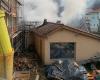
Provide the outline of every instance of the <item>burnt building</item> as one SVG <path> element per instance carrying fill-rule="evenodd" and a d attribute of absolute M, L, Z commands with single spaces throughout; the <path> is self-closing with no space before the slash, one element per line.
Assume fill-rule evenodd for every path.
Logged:
<path fill-rule="evenodd" d="M 64 60 L 69 59 L 73 59 L 80 62 L 81 61 L 89 59 L 94 56 L 98 53 L 100 53 L 100 36 L 98 36 L 92 33 L 86 32 L 88 31 L 83 31 L 79 29 L 70 27 L 63 24 L 47 22 L 44 23 L 44 24 L 38 27 L 33 29 L 33 33 L 31 33 L 32 40 L 31 41 L 33 42 L 33 46 L 34 45 L 37 52 L 44 63 L 45 64 L 49 64 L 56 60 L 60 59 Z"/>

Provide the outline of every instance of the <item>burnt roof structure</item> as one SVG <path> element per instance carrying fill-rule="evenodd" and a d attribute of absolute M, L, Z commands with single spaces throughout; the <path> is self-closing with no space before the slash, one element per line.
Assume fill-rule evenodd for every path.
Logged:
<path fill-rule="evenodd" d="M 89 32 L 85 31 L 75 28 L 67 26 L 63 24 L 55 23 L 49 22 L 45 22 L 47 23 L 42 25 L 38 27 L 37 27 L 32 30 L 34 33 L 34 34 L 38 34 L 36 35 L 43 37 L 47 37 L 48 35 L 53 33 L 61 29 L 64 29 L 75 33 L 83 35 L 89 37 L 100 40 L 100 36 L 94 34 Z"/>

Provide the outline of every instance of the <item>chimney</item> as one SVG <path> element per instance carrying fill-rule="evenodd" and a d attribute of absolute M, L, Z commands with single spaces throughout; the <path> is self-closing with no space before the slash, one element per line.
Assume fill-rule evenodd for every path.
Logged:
<path fill-rule="evenodd" d="M 47 19 L 44 19 L 43 25 L 46 25 L 47 23 Z"/>
<path fill-rule="evenodd" d="M 55 23 L 60 24 L 61 24 L 61 21 L 59 20 Z"/>

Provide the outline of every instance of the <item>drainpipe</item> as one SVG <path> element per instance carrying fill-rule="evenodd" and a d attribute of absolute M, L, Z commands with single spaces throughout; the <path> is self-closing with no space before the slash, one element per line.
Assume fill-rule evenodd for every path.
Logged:
<path fill-rule="evenodd" d="M 13 53 L 14 53 L 13 49 L 11 45 L 10 39 L 7 28 L 4 17 L 5 15 L 4 10 L 3 12 L 0 8 L 0 79 L 4 80 L 2 79 L 7 80 L 12 80 L 13 76 Z"/>

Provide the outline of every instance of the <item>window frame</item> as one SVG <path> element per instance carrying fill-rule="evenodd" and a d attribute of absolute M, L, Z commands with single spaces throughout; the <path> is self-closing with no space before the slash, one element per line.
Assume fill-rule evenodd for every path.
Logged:
<path fill-rule="evenodd" d="M 75 59 L 76 61 L 76 42 L 50 42 L 50 59 L 55 60 L 60 59 L 64 60 L 69 59 Z M 60 58 L 51 58 L 51 44 L 55 43 L 53 44 L 60 43 L 64 43 L 62 44 L 67 43 L 67 44 L 70 43 L 74 43 L 74 53 L 73 57 Z"/>

